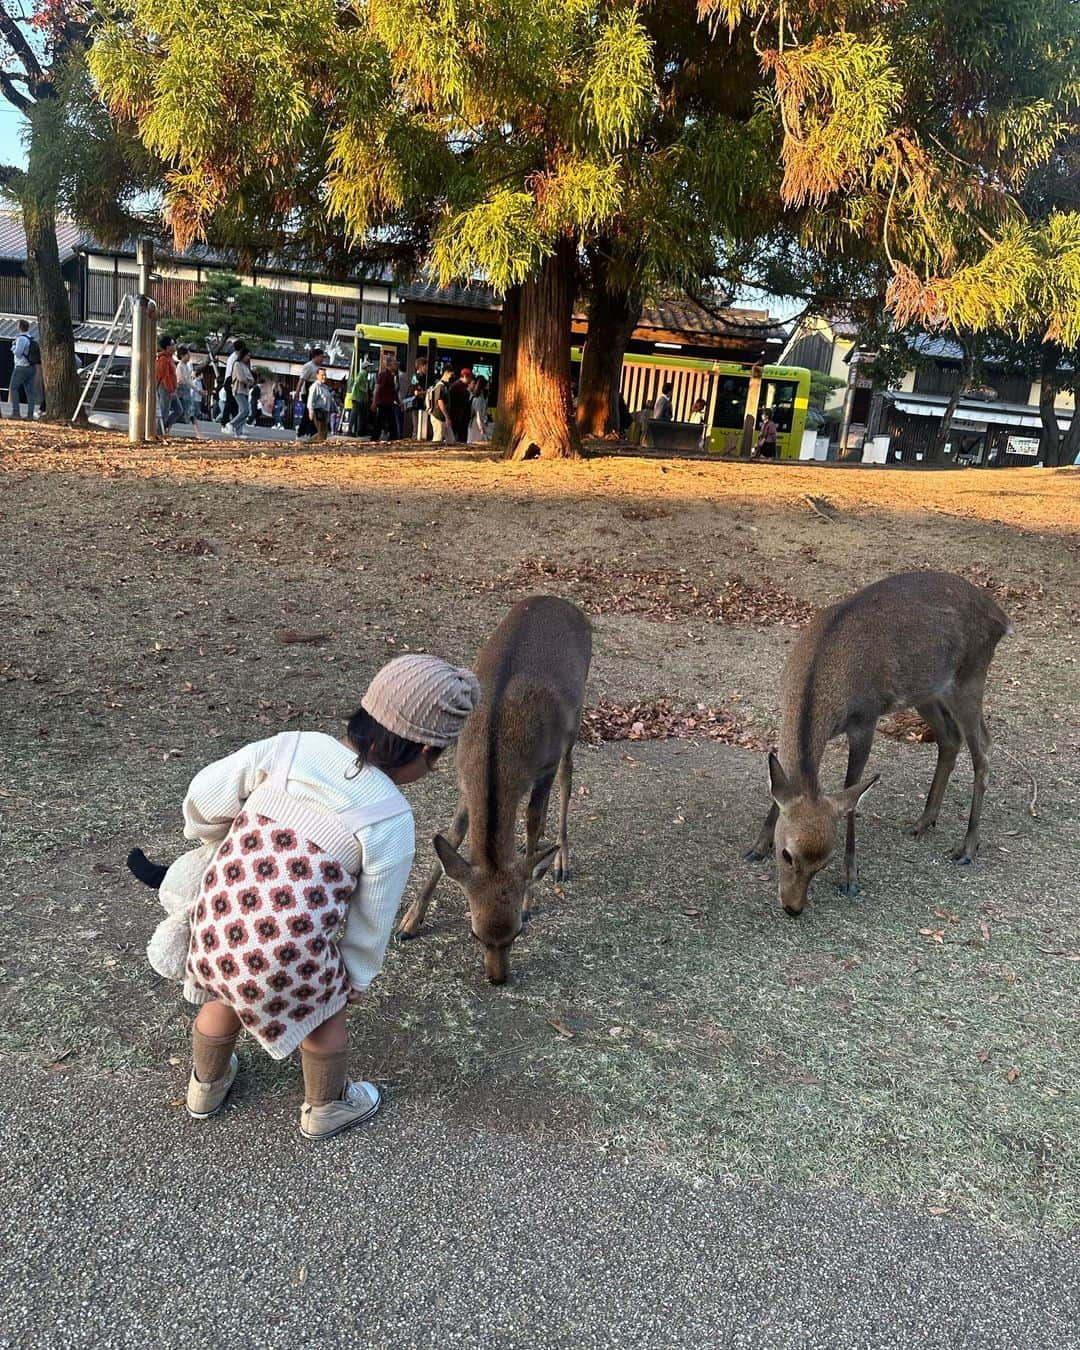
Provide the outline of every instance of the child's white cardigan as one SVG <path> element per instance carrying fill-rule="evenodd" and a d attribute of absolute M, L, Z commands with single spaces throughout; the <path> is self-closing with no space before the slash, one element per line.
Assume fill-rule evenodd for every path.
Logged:
<path fill-rule="evenodd" d="M 265 777 L 275 742 L 272 738 L 249 745 L 200 771 L 192 783 L 184 804 L 185 834 L 202 842 L 176 859 L 168 869 L 157 894 L 167 917 L 158 924 L 147 946 L 147 957 L 152 968 L 166 979 L 184 982 L 190 938 L 190 915 L 199 897 L 203 876 L 246 798 Z M 364 828 L 357 836 L 359 857 L 363 862 L 360 896 L 351 902 L 349 928 L 341 949 L 355 988 L 365 988 L 380 970 L 392 925 L 412 864 L 415 845 L 412 814 L 401 797 L 402 814 Z M 301 738 L 294 765 L 308 800 L 325 800 L 330 809 L 361 808 L 395 790 L 380 772 L 369 768 L 347 781 L 341 773 L 352 761 L 333 737 L 306 732 Z M 327 798 L 326 783 L 333 785 Z"/>

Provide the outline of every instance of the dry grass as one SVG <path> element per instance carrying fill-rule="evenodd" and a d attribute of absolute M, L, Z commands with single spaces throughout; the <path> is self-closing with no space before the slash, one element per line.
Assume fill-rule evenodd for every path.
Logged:
<path fill-rule="evenodd" d="M 410 647 L 467 660 L 508 603 L 535 587 L 563 591 L 593 612 L 597 638 L 586 739 L 613 742 L 581 749 L 574 806 L 575 880 L 544 891 L 507 990 L 484 986 L 454 891 L 442 892 L 426 939 L 394 953 L 355 1022 L 356 1056 L 397 1091 L 509 1129 L 558 1131 L 645 1153 L 682 1172 L 838 1184 L 1019 1223 L 1077 1221 L 1076 870 L 1080 474 L 1037 471 L 917 473 L 607 458 L 571 465 L 500 465 L 475 452 L 258 452 L 190 446 L 132 452 L 116 437 L 4 426 L 0 433 L 4 772 L 0 789 L 6 929 L 0 1046 L 74 1075 L 87 1066 L 183 1074 L 185 1027 L 174 993 L 151 975 L 141 952 L 155 919 L 154 897 L 124 876 L 121 857 L 132 840 L 165 857 L 179 848 L 178 803 L 194 769 L 242 741 L 291 725 L 336 727 L 381 659 Z M 865 889 L 861 902 L 837 901 L 826 877 L 801 925 L 779 915 L 770 868 L 739 861 L 764 809 L 760 753 L 774 732 L 776 679 L 787 646 L 808 610 L 903 565 L 949 567 L 991 587 L 1018 625 L 994 667 L 988 706 L 1000 752 L 986 814 L 987 854 L 974 870 L 948 867 L 941 853 L 961 825 L 969 773 L 958 771 L 939 841 L 907 841 L 895 827 L 927 787 L 934 747 L 880 740 L 873 755 L 884 780 L 860 825 Z M 295 1092 L 294 1074 L 249 1056 L 242 1105 L 253 1110 L 265 1092 Z M 447 821 L 453 782 L 441 773 L 416 794 L 420 838 Z M 805 495 L 828 501 L 833 522 L 807 507 Z M 1031 772 L 1039 778 L 1037 817 L 1030 815 Z M 919 728 L 901 720 L 895 734 L 915 740 Z"/>

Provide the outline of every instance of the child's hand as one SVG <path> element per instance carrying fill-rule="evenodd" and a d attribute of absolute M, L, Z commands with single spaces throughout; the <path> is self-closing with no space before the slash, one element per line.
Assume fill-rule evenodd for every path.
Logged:
<path fill-rule="evenodd" d="M 364 991 L 355 989 L 351 989 L 347 998 L 347 1004 L 356 1004 L 362 1001 L 364 995 Z"/>

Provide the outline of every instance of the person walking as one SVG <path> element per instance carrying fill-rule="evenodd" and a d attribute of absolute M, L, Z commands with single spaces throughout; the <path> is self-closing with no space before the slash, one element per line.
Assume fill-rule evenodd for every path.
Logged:
<path fill-rule="evenodd" d="M 777 459 L 777 438 L 778 430 L 777 425 L 773 418 L 771 410 L 767 409 L 763 412 L 758 439 L 751 454 L 751 458 L 760 458 Z"/>
<path fill-rule="evenodd" d="M 182 410 L 182 420 L 191 423 L 195 436 L 200 439 L 202 435 L 198 425 L 198 414 L 201 410 L 199 397 L 196 387 L 196 377 L 191 364 L 189 348 L 180 345 L 176 353 L 176 371 L 177 385 L 176 394 Z"/>
<path fill-rule="evenodd" d="M 466 367 L 461 372 L 457 379 L 450 384 L 446 398 L 455 442 L 464 443 L 468 440 L 472 396 L 470 390 L 472 375 L 471 369 Z"/>
<path fill-rule="evenodd" d="M 488 406 L 487 399 L 488 386 L 486 378 L 481 376 L 474 379 L 471 386 L 470 419 L 468 429 L 468 440 L 469 444 L 486 443 L 488 438 L 487 431 Z"/>
<path fill-rule="evenodd" d="M 273 427 L 280 429 L 284 428 L 285 399 L 283 388 L 279 382 L 273 385 L 271 414 Z"/>
<path fill-rule="evenodd" d="M 245 344 L 237 355 L 232 369 L 232 393 L 238 409 L 228 424 L 228 429 L 238 437 L 242 437 L 251 412 L 251 392 L 255 385 L 255 379 L 251 367 L 251 356 Z"/>
<path fill-rule="evenodd" d="M 187 1111 L 197 1121 L 221 1110 L 238 1074 L 235 1044 L 242 1030 L 274 1060 L 282 1061 L 299 1049 L 305 1087 L 299 1129 L 308 1140 L 328 1139 L 371 1118 L 382 1105 L 381 1091 L 371 1082 L 348 1080 L 347 1006 L 364 1002 L 367 989 L 379 973 L 415 855 L 415 826 L 403 789 L 422 780 L 457 740 L 481 693 L 476 675 L 432 656 L 414 653 L 395 658 L 376 674 L 340 738 L 317 731 L 289 731 L 247 745 L 197 772 L 183 801 L 184 833 L 200 846 L 182 856 L 165 872 L 135 850 L 128 862 L 142 879 L 156 885 L 169 915 L 152 938 L 147 952 L 157 973 L 183 982 L 183 996 L 200 1007 L 191 1032 L 193 1064 L 186 1095 Z"/>
<path fill-rule="evenodd" d="M 10 385 L 11 416 L 21 421 L 20 396 L 24 391 L 27 401 L 27 420 L 35 420 L 40 402 L 39 376 L 41 365 L 40 345 L 30 334 L 30 322 L 25 319 L 18 319 L 17 334 L 13 347 L 14 362 Z"/>
<path fill-rule="evenodd" d="M 302 366 L 296 391 L 296 397 L 301 413 L 296 432 L 297 439 L 304 439 L 315 435 L 316 428 L 309 415 L 307 396 L 311 385 L 315 382 L 318 372 L 325 365 L 325 355 L 323 349 L 316 347 L 311 350 L 310 359 Z"/>
<path fill-rule="evenodd" d="M 174 339 L 166 334 L 160 338 L 155 368 L 157 415 L 163 437 L 167 434 L 172 425 L 183 416 L 182 404 L 177 394 L 178 379 L 174 354 Z"/>
<path fill-rule="evenodd" d="M 383 427 L 387 428 L 389 441 L 396 441 L 399 437 L 397 413 L 399 399 L 397 379 L 397 365 L 395 357 L 389 357 L 376 378 L 373 400 L 375 418 L 374 422 L 373 437 L 374 441 L 380 441 Z"/>
<path fill-rule="evenodd" d="M 327 381 L 326 370 L 320 367 L 316 373 L 316 377 L 309 387 L 307 399 L 307 413 L 315 429 L 311 439 L 313 443 L 327 441 L 330 425 L 330 419 L 333 408 L 333 393 Z"/>

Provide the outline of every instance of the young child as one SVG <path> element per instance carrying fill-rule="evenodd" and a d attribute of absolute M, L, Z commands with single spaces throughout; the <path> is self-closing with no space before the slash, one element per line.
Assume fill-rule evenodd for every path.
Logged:
<path fill-rule="evenodd" d="M 371 1082 L 347 1082 L 346 1004 L 356 1002 L 379 971 L 415 852 L 412 811 L 399 789 L 427 775 L 443 749 L 456 741 L 480 694 L 473 673 L 431 656 L 411 653 L 388 662 L 372 681 L 342 740 L 317 732 L 289 732 L 253 743 L 197 773 L 184 802 L 185 835 L 202 846 L 178 859 L 164 876 L 136 850 L 130 863 L 139 878 L 161 886 L 162 899 L 186 891 L 179 921 L 187 947 L 181 958 L 185 997 L 201 1006 L 192 1031 L 193 1068 L 186 1097 L 189 1114 L 201 1120 L 220 1110 L 237 1074 L 236 1039 L 243 1028 L 276 1060 L 300 1047 L 305 1089 L 299 1128 L 307 1138 L 326 1138 L 374 1116 L 382 1100 Z M 148 952 L 156 969 L 163 969 L 156 934 Z"/>

